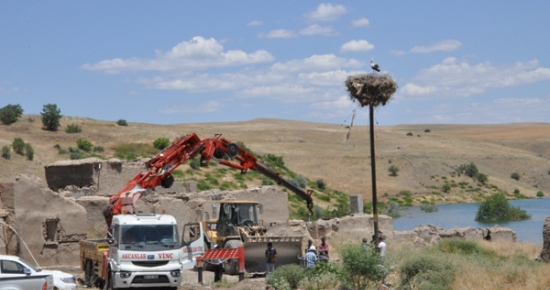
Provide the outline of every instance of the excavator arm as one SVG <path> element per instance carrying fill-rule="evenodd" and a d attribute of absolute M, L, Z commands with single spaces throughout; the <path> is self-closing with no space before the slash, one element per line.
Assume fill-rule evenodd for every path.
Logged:
<path fill-rule="evenodd" d="M 311 196 L 313 191 L 311 190 L 304 191 L 293 184 L 282 178 L 278 172 L 259 162 L 255 156 L 249 152 L 239 147 L 230 141 L 217 135 L 215 140 L 217 140 L 211 144 L 214 148 L 213 156 L 217 158 L 220 164 L 238 169 L 240 169 L 242 174 L 246 173 L 248 169 L 255 170 L 261 173 L 267 177 L 273 180 L 278 184 L 290 190 L 306 201 L 308 210 L 311 217 L 313 206 L 313 201 Z M 239 164 L 222 158 L 225 153 L 232 159 L 239 161 Z"/>
<path fill-rule="evenodd" d="M 111 196 L 107 208 L 103 211 L 108 227 L 110 227 L 113 216 L 123 212 L 134 213 L 134 204 L 145 193 L 147 189 L 161 185 L 166 188 L 170 188 L 174 180 L 171 174 L 178 166 L 200 154 L 201 158 L 201 166 L 207 166 L 212 159 L 224 165 L 241 170 L 242 175 L 250 169 L 258 171 L 296 194 L 306 201 L 308 210 L 312 213 L 313 204 L 310 190 L 305 192 L 282 178 L 279 173 L 263 164 L 259 163 L 254 155 L 238 146 L 225 138 L 221 138 L 221 134 L 216 134 L 213 138 L 201 139 L 194 132 L 176 139 L 165 149 L 145 163 L 148 171 L 136 174 L 118 193 Z M 232 159 L 239 162 L 232 162 L 223 158 L 226 154 Z"/>

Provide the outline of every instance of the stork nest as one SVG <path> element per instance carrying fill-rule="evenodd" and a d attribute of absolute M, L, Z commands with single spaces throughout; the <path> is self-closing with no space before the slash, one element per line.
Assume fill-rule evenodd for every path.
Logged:
<path fill-rule="evenodd" d="M 384 106 L 391 98 L 391 96 L 397 91 L 397 84 L 393 79 L 390 74 L 378 74 L 371 73 L 367 74 L 363 74 L 350 76 L 346 79 L 345 84 L 349 93 L 351 100 L 355 102 L 356 101 L 360 103 L 362 107 L 371 105 L 375 107 L 380 105 Z"/>

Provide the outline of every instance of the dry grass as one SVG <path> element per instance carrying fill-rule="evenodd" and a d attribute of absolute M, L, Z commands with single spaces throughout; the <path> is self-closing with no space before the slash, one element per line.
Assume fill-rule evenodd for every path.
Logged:
<path fill-rule="evenodd" d="M 152 143 L 156 138 L 163 137 L 173 139 L 186 133 L 195 132 L 201 137 L 209 137 L 221 132 L 229 140 L 242 142 L 259 154 L 271 153 L 284 157 L 285 165 L 291 170 L 312 180 L 322 178 L 329 187 L 350 194 L 362 194 L 364 202 L 371 199 L 371 189 L 368 140 L 368 126 L 353 126 L 349 141 L 343 143 L 347 130 L 343 125 L 266 119 L 259 119 L 243 122 L 162 125 L 130 123 L 128 127 L 117 126 L 114 121 L 109 122 L 75 117 L 62 117 L 60 129 L 70 124 L 76 124 L 82 127 L 82 133 L 68 134 L 63 131 L 51 132 L 42 130 L 39 116 L 24 115 L 18 122 L 8 126 L 0 125 L 0 147 L 10 144 L 16 136 L 33 145 L 35 152 L 34 161 L 29 161 L 15 153 L 10 160 L 0 159 L 0 182 L 13 182 L 18 174 L 29 173 L 44 179 L 44 166 L 59 160 L 68 159 L 68 155 L 60 155 L 54 145 L 59 144 L 62 148 L 76 147 L 76 139 L 83 138 L 106 150 L 100 153 L 106 158 L 114 157 L 114 146 L 130 143 Z M 410 190 L 415 204 L 424 199 L 442 203 L 475 201 L 477 193 L 454 187 L 449 194 L 433 195 L 432 191 L 439 191 L 445 177 L 456 182 L 466 182 L 475 189 L 476 183 L 465 177 L 450 177 L 455 167 L 461 164 L 474 162 L 481 172 L 489 175 L 489 183 L 509 192 L 519 189 L 522 194 L 534 197 L 539 189 L 547 195 L 550 191 L 549 166 L 547 160 L 550 155 L 550 124 L 510 124 L 506 125 L 405 125 L 389 127 L 375 126 L 377 160 L 377 182 L 379 201 L 386 201 L 402 190 Z M 399 175 L 395 177 L 389 175 L 388 168 L 392 164 L 399 168 Z M 519 172 L 522 176 L 518 182 L 510 178 L 510 172 Z M 32 116 L 36 121 L 32 123 L 25 120 Z M 356 119 L 357 123 L 367 123 L 367 120 Z M 414 137 L 406 136 L 406 132 L 413 132 Z M 180 169 L 185 172 L 189 166 L 185 165 Z M 430 129 L 431 133 L 424 133 L 424 129 Z M 482 188 L 489 194 L 489 189 Z"/>
<path fill-rule="evenodd" d="M 396 266 L 396 270 L 386 279 L 395 285 L 399 285 L 399 268 L 402 262 L 413 255 L 436 256 L 447 261 L 455 267 L 455 277 L 452 289 L 460 290 L 481 289 L 490 290 L 513 289 L 548 289 L 550 281 L 550 267 L 543 263 L 535 262 L 534 260 L 540 253 L 542 246 L 526 243 L 487 242 L 481 241 L 477 245 L 493 254 L 476 254 L 468 255 L 441 253 L 434 248 L 421 250 L 412 248 L 409 244 L 388 244 L 388 266 Z"/>

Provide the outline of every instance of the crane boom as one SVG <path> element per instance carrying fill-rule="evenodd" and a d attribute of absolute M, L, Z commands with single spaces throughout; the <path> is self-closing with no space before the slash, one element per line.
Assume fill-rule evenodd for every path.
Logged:
<path fill-rule="evenodd" d="M 201 158 L 201 166 L 207 166 L 212 158 L 223 165 L 242 170 L 240 174 L 245 174 L 249 169 L 258 171 L 279 184 L 289 189 L 307 202 L 307 207 L 311 215 L 313 206 L 312 190 L 304 191 L 282 178 L 279 173 L 258 161 L 256 156 L 217 134 L 213 138 L 203 139 L 199 138 L 195 132 L 177 138 L 165 149 L 146 162 L 147 171 L 136 174 L 118 193 L 111 196 L 107 207 L 104 211 L 104 215 L 109 228 L 113 216 L 123 212 L 134 213 L 134 203 L 140 199 L 147 189 L 161 185 L 166 188 L 171 187 L 174 180 L 171 174 L 178 166 L 200 154 Z M 226 154 L 232 159 L 237 160 L 238 163 L 223 159 Z"/>

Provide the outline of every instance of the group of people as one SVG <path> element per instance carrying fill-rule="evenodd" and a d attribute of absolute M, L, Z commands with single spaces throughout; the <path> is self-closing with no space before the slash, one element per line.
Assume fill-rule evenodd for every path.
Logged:
<path fill-rule="evenodd" d="M 306 268 L 311 268 L 319 262 L 329 262 L 329 246 L 326 242 L 326 238 L 322 236 L 321 243 L 317 248 L 313 244 L 313 240 L 309 239 L 308 244 L 305 250 L 305 260 Z M 378 240 L 380 241 L 376 244 L 375 236 L 373 236 L 372 244 L 370 246 L 367 242 L 367 238 L 362 238 L 362 247 L 366 252 L 373 248 L 377 252 L 378 252 L 383 262 L 385 261 L 386 249 L 385 237 L 381 235 Z M 277 258 L 277 251 L 273 247 L 272 243 L 267 243 L 268 247 L 265 252 L 266 262 L 266 277 L 274 271 Z M 385 281 L 385 276 L 382 284 L 389 285 Z M 379 265 L 384 268 L 387 275 L 387 269 L 382 265 Z"/>

